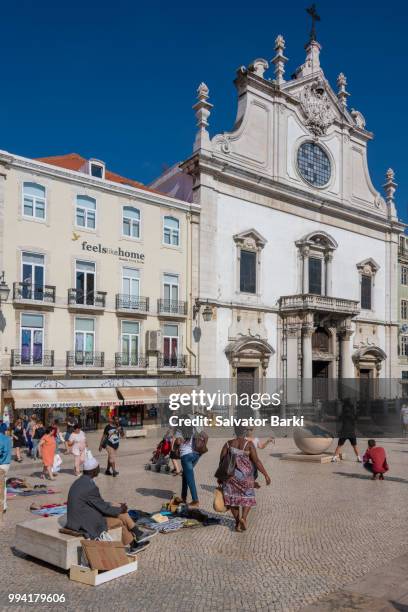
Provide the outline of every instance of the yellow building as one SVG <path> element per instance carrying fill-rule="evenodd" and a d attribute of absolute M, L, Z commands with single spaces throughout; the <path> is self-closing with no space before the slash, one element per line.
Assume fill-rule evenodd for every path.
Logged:
<path fill-rule="evenodd" d="M 1 303 L 1 371 L 3 408 L 38 412 L 44 419 L 63 418 L 71 411 L 79 416 L 84 427 L 91 428 L 106 420 L 108 410 L 115 406 L 125 425 L 154 423 L 158 404 L 166 400 L 166 390 L 176 385 L 192 385 L 197 379 L 195 356 L 189 345 L 191 334 L 191 294 L 196 291 L 198 269 L 192 245 L 198 244 L 199 206 L 175 199 L 108 171 L 101 160 L 87 160 L 76 154 L 34 160 L 0 152 L 0 255 L 4 281 L 10 288 L 9 298 Z"/>

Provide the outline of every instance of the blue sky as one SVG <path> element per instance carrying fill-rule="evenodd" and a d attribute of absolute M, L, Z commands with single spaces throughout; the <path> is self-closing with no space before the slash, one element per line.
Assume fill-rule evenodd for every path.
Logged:
<path fill-rule="evenodd" d="M 195 132 L 195 118 L 191 109 L 199 81 L 207 82 L 214 107 L 210 120 L 210 135 L 231 129 L 236 114 L 236 99 L 233 81 L 236 69 L 258 57 L 273 58 L 274 39 L 279 32 L 286 38 L 287 77 L 303 62 L 310 24 L 305 11 L 307 0 L 241 2 L 208 1 L 200 3 L 182 0 L 175 3 L 156 1 L 144 2 L 95 0 L 62 2 L 20 0 L 3 4 L 0 24 L 1 74 L 0 116 L 0 148 L 29 157 L 52 155 L 74 152 L 103 159 L 112 170 L 147 183 L 159 174 L 164 166 L 186 158 L 191 153 Z M 394 167 L 398 184 L 397 201 L 401 218 L 408 223 L 408 178 L 405 171 L 408 135 L 407 106 L 407 32 L 408 5 L 402 1 L 323 1 L 316 5 L 323 20 L 318 25 L 318 39 L 322 46 L 321 63 L 333 87 L 340 70 L 346 74 L 351 95 L 349 105 L 365 114 L 368 129 L 376 134 L 369 147 L 369 165 L 374 185 L 380 189 L 388 166 Z"/>

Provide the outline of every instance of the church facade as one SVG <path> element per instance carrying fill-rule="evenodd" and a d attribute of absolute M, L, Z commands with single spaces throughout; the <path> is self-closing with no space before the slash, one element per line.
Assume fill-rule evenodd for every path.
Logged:
<path fill-rule="evenodd" d="M 397 218 L 394 196 L 396 186 L 392 169 L 387 170 L 383 195 L 372 185 L 367 162 L 367 147 L 374 134 L 367 130 L 363 113 L 349 108 L 346 76 L 340 73 L 335 90 L 328 82 L 320 64 L 320 45 L 313 34 L 306 46 L 306 59 L 291 78 L 285 79 L 285 43 L 282 36 L 276 37 L 273 67 L 261 58 L 238 70 L 235 82 L 238 96 L 237 116 L 233 130 L 210 137 L 208 129 L 212 109 L 207 85 L 201 83 L 195 107 L 198 128 L 192 156 L 154 181 L 153 186 L 177 197 L 190 199 L 201 206 L 199 257 L 199 280 L 195 302 L 194 349 L 202 378 L 229 379 L 231 391 L 242 388 L 263 388 L 263 381 L 270 379 L 301 382 L 314 381 L 310 388 L 303 386 L 302 401 L 311 401 L 315 381 L 362 378 L 368 381 L 399 378 L 398 352 L 398 243 L 403 227 Z"/>

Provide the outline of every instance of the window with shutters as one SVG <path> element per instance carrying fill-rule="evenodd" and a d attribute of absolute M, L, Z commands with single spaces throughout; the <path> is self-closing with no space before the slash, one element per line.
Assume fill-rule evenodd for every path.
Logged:
<path fill-rule="evenodd" d="M 402 335 L 400 338 L 400 355 L 406 357 L 408 357 L 408 335 Z"/>
<path fill-rule="evenodd" d="M 403 265 L 401 267 L 401 274 L 400 279 L 401 285 L 405 285 L 404 286 L 408 285 L 408 267 Z"/>
<path fill-rule="evenodd" d="M 372 277 L 368 275 L 363 274 L 361 278 L 361 308 L 363 309 L 370 310 L 372 302 L 371 298 L 372 286 Z"/>
<path fill-rule="evenodd" d="M 401 300 L 401 319 L 408 319 L 408 300 Z"/>

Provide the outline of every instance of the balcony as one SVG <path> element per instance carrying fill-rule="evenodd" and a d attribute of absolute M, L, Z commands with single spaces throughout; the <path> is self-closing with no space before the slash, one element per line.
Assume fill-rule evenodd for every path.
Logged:
<path fill-rule="evenodd" d="M 125 313 L 128 315 L 132 314 L 141 315 L 146 315 L 149 311 L 149 298 L 147 297 L 134 296 L 125 294 L 116 294 L 116 310 L 119 312 Z"/>
<path fill-rule="evenodd" d="M 187 355 L 182 355 L 172 356 L 158 355 L 157 365 L 158 369 L 168 368 L 171 369 L 176 369 L 183 370 L 187 368 Z"/>
<path fill-rule="evenodd" d="M 80 289 L 70 288 L 72 289 L 68 289 L 68 306 L 71 310 L 94 311 L 102 311 L 105 309 L 106 301 L 106 292 L 96 291 L 91 291 L 86 293 Z"/>
<path fill-rule="evenodd" d="M 67 369 L 84 369 L 88 368 L 92 369 L 102 369 L 104 366 L 104 352 L 80 351 L 67 351 Z"/>
<path fill-rule="evenodd" d="M 53 308 L 55 303 L 55 298 L 56 290 L 55 286 L 45 285 L 39 285 L 22 282 L 15 282 L 13 285 L 13 302 L 15 306 L 20 306 L 29 305 L 30 308 L 37 307 L 42 309 L 47 308 Z"/>
<path fill-rule="evenodd" d="M 117 352 L 115 355 L 115 369 L 147 369 L 149 360 L 147 356 L 139 354 L 130 353 L 126 353 Z"/>
<path fill-rule="evenodd" d="M 360 313 L 359 301 L 312 294 L 297 294 L 299 295 L 282 296 L 279 301 L 280 311 L 287 313 L 301 311 L 311 311 L 338 314 L 349 316 L 355 316 Z"/>
<path fill-rule="evenodd" d="M 180 317 L 184 318 L 187 314 L 187 301 L 170 300 L 164 299 L 159 299 L 157 303 L 157 311 L 160 316 L 168 316 L 172 318 L 178 318 Z"/>
<path fill-rule="evenodd" d="M 11 350 L 11 356 L 10 365 L 12 369 L 52 369 L 54 366 L 54 350 L 47 351 L 40 348 L 31 353 L 29 350 Z"/>

